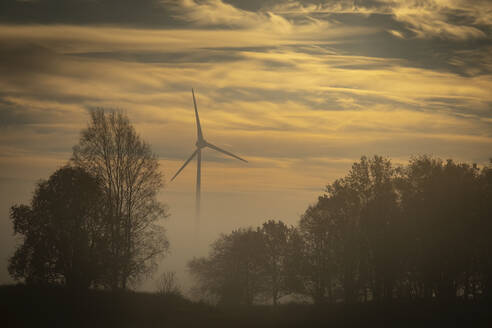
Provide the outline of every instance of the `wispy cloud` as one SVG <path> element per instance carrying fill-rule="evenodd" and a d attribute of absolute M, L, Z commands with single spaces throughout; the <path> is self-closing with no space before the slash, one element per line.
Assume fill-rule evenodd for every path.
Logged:
<path fill-rule="evenodd" d="M 444 61 L 466 74 L 416 64 L 407 58 L 368 55 L 351 52 L 351 46 L 367 40 L 408 42 L 409 30 L 413 29 L 418 38 L 451 38 L 454 45 L 464 38 L 479 37 L 459 29 L 453 32 L 451 26 L 459 26 L 449 17 L 465 11 L 470 26 L 477 28 L 485 25 L 483 16 L 458 1 L 416 3 L 385 1 L 363 6 L 344 1 L 313 5 L 292 1 L 255 12 L 243 10 L 219 0 L 164 2 L 176 19 L 189 22 L 188 28 L 156 29 L 63 25 L 39 25 L 35 26 L 3 25 L 0 29 L 0 116 L 3 122 L 1 139 L 3 164 L 10 167 L 21 154 L 47 159 L 56 154 L 68 155 L 88 117 L 86 110 L 97 106 L 119 108 L 128 114 L 144 138 L 149 141 L 167 164 L 167 175 L 180 165 L 194 142 L 194 124 L 189 90 L 193 85 L 198 91 L 197 98 L 208 138 L 249 158 L 260 168 L 243 182 L 250 187 L 262 186 L 267 174 L 279 176 L 269 182 L 269 188 L 280 187 L 280 176 L 296 175 L 300 184 L 304 175 L 326 177 L 321 163 L 354 159 L 364 153 L 380 153 L 401 158 L 416 152 L 427 152 L 485 162 L 492 140 L 491 97 L 492 76 L 488 73 L 490 48 L 454 48 Z M 386 27 L 350 25 L 323 15 L 334 13 L 356 14 L 366 19 L 373 13 L 397 18 L 408 30 L 398 30 L 399 25 L 388 35 Z M 225 162 L 222 157 L 209 154 L 211 169 L 227 166 L 232 170 L 243 170 L 234 162 Z M 447 22 L 440 35 L 435 28 L 422 25 L 418 20 Z M 307 173 L 297 170 L 302 161 Z M 313 188 L 317 181 L 310 179 L 308 188 Z"/>
<path fill-rule="evenodd" d="M 492 4 L 479 3 L 471 1 L 443 0 L 413 1 L 399 1 L 389 0 L 387 3 L 395 19 L 406 24 L 411 31 L 415 32 L 416 36 L 423 38 L 436 37 L 456 39 L 461 40 L 486 37 L 486 33 L 480 28 L 483 23 L 487 22 L 487 15 L 491 16 Z M 492 25 L 490 19 L 485 25 Z"/>
<path fill-rule="evenodd" d="M 254 31 L 259 34 L 275 35 L 275 39 L 294 40 L 301 43 L 304 40 L 313 40 L 313 36 L 318 40 L 342 36 L 347 34 L 362 33 L 366 34 L 372 32 L 354 28 L 350 29 L 345 28 L 339 25 L 333 24 L 326 20 L 318 19 L 309 15 L 302 16 L 295 19 L 290 19 L 284 15 L 276 13 L 275 8 L 268 10 L 268 9 L 255 12 L 244 10 L 237 8 L 220 0 L 207 0 L 203 1 L 189 0 L 165 0 L 163 3 L 169 6 L 174 13 L 174 17 L 186 21 L 196 27 L 208 27 L 234 29 L 240 29 Z"/>
<path fill-rule="evenodd" d="M 271 10 L 277 14 L 292 15 L 306 15 L 325 14 L 390 15 L 397 21 L 403 23 L 406 28 L 415 33 L 416 38 L 447 38 L 459 40 L 478 38 L 485 38 L 492 23 L 492 3 L 485 1 L 450 0 L 412 0 L 408 1 L 392 0 L 385 0 L 374 2 L 356 2 L 349 0 L 339 0 L 335 1 L 328 1 L 315 4 L 308 4 L 298 1 L 289 1 L 281 2 L 273 6 Z M 400 31 L 390 30 L 391 33 L 399 37 L 403 36 Z"/>
<path fill-rule="evenodd" d="M 236 28 L 252 28 L 267 24 L 278 28 L 276 30 L 290 28 L 290 23 L 278 15 L 269 15 L 266 13 L 258 13 L 239 9 L 220 0 L 208 0 L 204 1 L 186 0 L 166 0 L 162 3 L 173 9 L 175 13 L 175 17 L 182 19 L 200 26 L 210 26 L 219 25 Z"/>

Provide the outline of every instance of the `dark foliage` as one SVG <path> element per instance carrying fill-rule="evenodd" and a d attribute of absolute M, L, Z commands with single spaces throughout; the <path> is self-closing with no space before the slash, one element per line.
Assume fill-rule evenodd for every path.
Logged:
<path fill-rule="evenodd" d="M 381 302 L 439 301 L 444 303 L 458 300 L 467 301 L 492 298 L 492 241 L 492 164 L 481 169 L 476 166 L 449 160 L 445 162 L 426 156 L 412 158 L 406 167 L 394 167 L 389 159 L 374 155 L 371 159 L 364 157 L 353 165 L 349 173 L 326 187 L 326 193 L 302 215 L 297 229 L 285 227 L 284 223 L 266 222 L 261 228 L 235 231 L 216 242 L 209 257 L 192 261 L 190 267 L 202 291 L 212 293 L 220 299 L 225 295 L 223 290 L 210 287 L 230 284 L 229 299 L 239 300 L 254 277 L 255 289 L 250 289 L 248 302 L 236 302 L 241 305 L 267 301 L 258 296 L 269 294 L 275 305 L 280 296 L 288 294 L 309 296 L 314 303 L 353 303 L 374 301 Z M 239 279 L 242 266 L 250 279 L 231 282 L 229 278 Z M 258 239 L 244 238 L 248 235 L 257 235 Z"/>
<path fill-rule="evenodd" d="M 217 241 L 212 244 L 212 249 L 208 258 L 193 259 L 188 265 L 191 273 L 200 281 L 197 292 L 208 299 L 225 306 L 234 306 L 243 304 L 247 305 L 251 305 L 261 290 L 262 266 L 265 254 L 262 251 L 262 246 L 261 235 L 258 230 L 246 229 L 234 230 L 231 234 L 221 236 Z"/>
<path fill-rule="evenodd" d="M 98 273 L 104 272 L 99 256 L 106 257 L 108 244 L 96 232 L 107 233 L 108 221 L 96 213 L 107 213 L 104 183 L 80 168 L 64 167 L 46 181 L 39 182 L 31 206 L 13 206 L 11 212 L 15 232 L 24 236 L 24 242 L 11 260 L 9 270 L 14 277 L 25 278 L 28 285 L 0 287 L 0 327 L 44 326 L 99 327 L 196 327 L 317 327 L 321 326 L 344 327 L 390 326 L 395 327 L 489 327 L 492 322 L 490 311 L 492 298 L 492 163 L 480 169 L 475 165 L 440 160 L 425 156 L 414 158 L 405 167 L 394 167 L 388 159 L 376 156 L 370 159 L 362 157 L 344 177 L 327 186 L 325 192 L 302 216 L 297 227 L 289 227 L 280 221 L 268 221 L 258 228 L 239 229 L 222 236 L 213 244 L 209 256 L 192 260 L 188 267 L 197 281 L 196 290 L 205 300 L 215 302 L 217 307 L 185 300 L 172 286 L 176 287 L 170 276 L 161 292 L 154 294 L 86 289 L 88 285 L 98 286 Z M 306 295 L 314 304 L 287 304 L 287 300 Z M 52 285 L 61 283 L 71 288 Z M 271 303 L 277 306 L 257 305 Z"/>
<path fill-rule="evenodd" d="M 237 229 L 230 234 L 224 235 L 212 244 L 212 249 L 208 258 L 193 259 L 188 265 L 191 273 L 199 282 L 195 290 L 199 297 L 204 298 L 215 303 L 226 306 L 251 305 L 256 301 L 262 301 L 271 300 L 275 306 L 280 297 L 289 293 L 289 262 L 292 241 L 297 230 L 287 227 L 282 221 L 276 222 L 271 220 L 264 223 L 262 227 L 255 230 L 251 229 Z"/>
<path fill-rule="evenodd" d="M 299 228 L 304 238 L 304 268 L 308 268 L 303 276 L 304 282 L 308 281 L 314 288 L 298 291 L 312 296 L 315 302 L 355 302 L 430 299 L 450 301 L 460 298 L 464 300 L 490 297 L 489 284 L 490 233 L 492 226 L 490 212 L 492 201 L 490 190 L 490 166 L 479 170 L 476 166 L 449 160 L 445 162 L 426 156 L 411 159 L 407 166 L 394 168 L 389 159 L 376 156 L 370 160 L 365 157 L 353 165 L 347 176 L 327 186 L 325 195 L 321 196 L 316 204 L 310 207 L 301 219 Z"/>
<path fill-rule="evenodd" d="M 39 182 L 36 189 L 30 206 L 24 205 L 16 205 L 11 208 L 10 217 L 13 223 L 15 234 L 22 235 L 23 241 L 9 261 L 9 272 L 15 279 L 25 279 L 26 283 L 43 284 L 63 283 L 72 288 L 87 288 L 100 280 L 104 273 L 104 265 L 103 260 L 107 246 L 105 232 L 103 193 L 98 180 L 81 168 L 66 166 L 58 170 L 46 181 Z"/>
<path fill-rule="evenodd" d="M 149 145 L 141 140 L 127 117 L 121 113 L 98 110 L 91 111 L 91 120 L 87 129 L 83 130 L 80 141 L 74 148 L 71 165 L 58 170 L 46 181 L 41 181 L 36 189 L 30 206 L 16 205 L 11 208 L 10 217 L 14 226 L 14 233 L 22 236 L 22 242 L 9 262 L 9 272 L 14 279 L 23 280 L 29 284 L 61 284 L 80 289 L 93 286 L 117 289 L 125 289 L 139 282 L 141 278 L 152 272 L 156 267 L 156 259 L 165 254 L 169 246 L 163 227 L 157 224 L 158 219 L 166 216 L 166 208 L 157 199 L 157 193 L 163 184 L 156 155 L 152 153 Z"/>

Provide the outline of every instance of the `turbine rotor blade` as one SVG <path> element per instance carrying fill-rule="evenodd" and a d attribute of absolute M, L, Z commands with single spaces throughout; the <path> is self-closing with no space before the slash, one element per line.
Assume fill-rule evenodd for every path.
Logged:
<path fill-rule="evenodd" d="M 199 150 L 198 148 L 185 162 L 181 167 L 171 179 L 170 181 L 173 181 L 177 176 L 186 166 L 196 155 Z"/>
<path fill-rule="evenodd" d="M 192 89 L 192 93 L 194 106 L 195 112 L 196 121 L 197 129 L 197 136 L 198 140 L 203 140 L 203 136 L 201 127 L 198 112 L 195 97 L 193 87 Z"/>
<path fill-rule="evenodd" d="M 223 153 L 227 155 L 235 158 L 239 160 L 243 161 L 247 163 L 248 161 L 240 157 L 222 149 L 214 145 L 207 142 L 206 145 L 208 147 L 215 150 Z"/>

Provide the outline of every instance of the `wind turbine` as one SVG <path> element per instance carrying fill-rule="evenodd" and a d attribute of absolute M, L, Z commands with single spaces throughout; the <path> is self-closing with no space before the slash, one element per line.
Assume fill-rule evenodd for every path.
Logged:
<path fill-rule="evenodd" d="M 196 102 L 194 94 L 194 90 L 192 88 L 192 94 L 196 120 L 197 132 L 196 150 L 192 154 L 184 163 L 176 173 L 171 179 L 172 182 L 178 175 L 195 156 L 197 157 L 197 164 L 196 187 L 196 215 L 197 221 L 200 214 L 201 180 L 201 153 L 203 148 L 209 148 L 227 155 L 247 163 L 247 160 L 235 155 L 212 144 L 208 142 L 204 139 L 200 123 Z"/>

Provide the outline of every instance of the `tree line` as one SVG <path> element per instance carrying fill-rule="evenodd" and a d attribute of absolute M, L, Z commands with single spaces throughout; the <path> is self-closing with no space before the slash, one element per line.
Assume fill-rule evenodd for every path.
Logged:
<path fill-rule="evenodd" d="M 363 157 L 351 167 L 347 175 L 326 186 L 324 194 L 304 212 L 296 226 L 288 226 L 280 221 L 269 220 L 259 227 L 239 229 L 223 235 L 212 244 L 209 255 L 189 262 L 188 267 L 195 280 L 195 292 L 202 297 L 220 304 L 236 305 L 269 302 L 276 304 L 283 295 L 307 296 L 315 303 L 386 301 L 431 299 L 445 301 L 461 298 L 465 300 L 492 297 L 492 161 L 484 167 L 424 156 L 414 157 L 405 166 L 394 166 L 388 158 L 375 156 L 371 158 Z"/>
<path fill-rule="evenodd" d="M 314 303 L 433 299 L 442 300 L 483 298 L 492 296 L 492 163 L 484 167 L 424 156 L 414 157 L 405 166 L 394 166 L 388 158 L 376 156 L 370 159 L 363 157 L 351 167 L 347 175 L 326 186 L 324 194 L 304 212 L 296 226 L 287 226 L 284 222 L 271 220 L 256 228 L 242 228 L 221 236 L 212 244 L 209 256 L 191 260 L 188 266 L 196 282 L 195 292 L 217 303 L 235 305 L 270 301 L 276 305 L 286 295 L 308 296 Z M 47 179 L 37 183 L 31 202 L 12 206 L 9 213 L 15 232 L 21 242 L 9 260 L 9 273 L 15 279 L 31 284 L 60 284 L 79 289 L 98 287 L 113 289 L 127 289 L 156 269 L 157 260 L 166 253 L 169 243 L 159 220 L 167 216 L 166 207 L 157 200 L 157 193 L 163 185 L 157 157 L 140 137 L 124 114 L 100 109 L 91 112 L 91 119 L 87 128 L 83 130 L 70 160 Z M 159 289 L 175 293 L 175 276 L 161 278 Z"/>
<path fill-rule="evenodd" d="M 10 210 L 10 218 L 13 224 L 15 234 L 19 236 L 21 241 L 14 254 L 9 260 L 8 272 L 15 280 L 23 280 L 29 284 L 59 284 L 78 289 L 93 287 L 124 289 L 137 282 L 156 267 L 156 261 L 169 247 L 163 228 L 156 222 L 167 215 L 164 205 L 157 201 L 156 195 L 163 184 L 157 157 L 140 137 L 124 114 L 99 109 L 91 112 L 91 119 L 87 128 L 82 131 L 79 142 L 73 149 L 73 156 L 66 165 L 55 172 L 46 180 L 38 182 L 30 204 L 13 205 Z"/>

